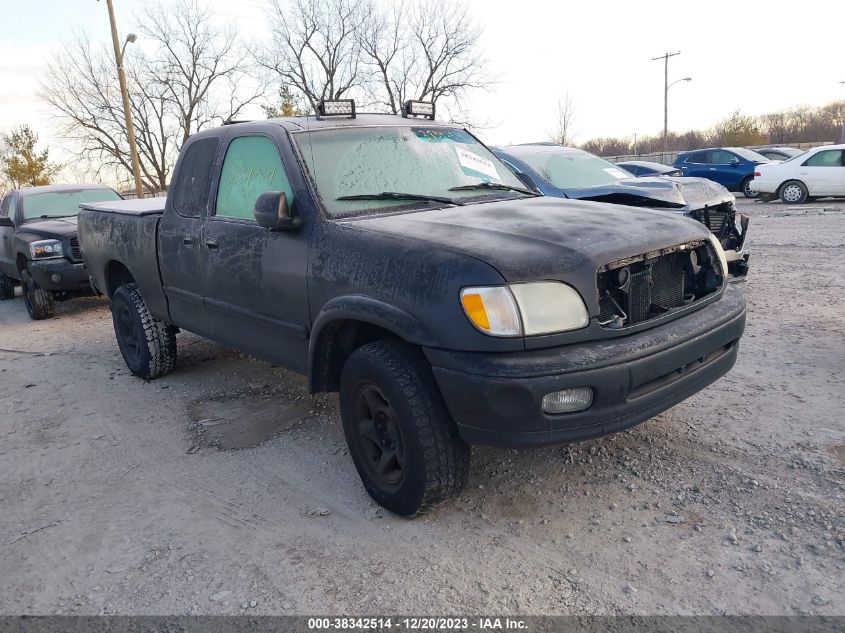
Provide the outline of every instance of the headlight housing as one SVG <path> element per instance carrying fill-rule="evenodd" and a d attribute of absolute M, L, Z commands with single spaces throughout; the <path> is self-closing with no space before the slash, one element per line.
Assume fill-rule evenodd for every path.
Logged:
<path fill-rule="evenodd" d="M 728 277 L 728 264 L 724 250 L 721 244 L 714 234 L 710 232 L 709 239 L 711 244 L 715 250 L 719 260 L 722 270 L 723 277 Z"/>
<path fill-rule="evenodd" d="M 29 246 L 32 259 L 46 259 L 63 257 L 63 249 L 62 244 L 59 240 L 50 239 L 31 242 Z"/>
<path fill-rule="evenodd" d="M 569 285 L 554 281 L 511 284 L 507 286 L 464 288 L 461 292 L 461 303 L 468 318 L 475 327 L 484 333 L 492 336 L 505 337 L 533 336 L 568 331 L 585 327 L 589 321 L 587 309 L 579 293 Z"/>

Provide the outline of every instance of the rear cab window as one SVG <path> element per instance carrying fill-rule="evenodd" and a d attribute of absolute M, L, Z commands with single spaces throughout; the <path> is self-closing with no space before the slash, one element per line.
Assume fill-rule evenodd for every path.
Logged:
<path fill-rule="evenodd" d="M 209 182 L 212 171 L 218 143 L 218 138 L 204 138 L 194 142 L 184 151 L 178 171 L 177 179 L 172 188 L 173 209 L 180 215 L 188 217 L 196 217 L 200 216 L 207 203 Z"/>

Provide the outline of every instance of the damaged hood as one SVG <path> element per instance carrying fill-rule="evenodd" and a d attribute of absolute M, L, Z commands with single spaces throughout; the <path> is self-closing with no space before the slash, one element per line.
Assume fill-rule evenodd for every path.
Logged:
<path fill-rule="evenodd" d="M 708 239 L 709 231 L 699 222 L 669 213 L 647 209 L 632 214 L 630 208 L 614 205 L 547 197 L 537 197 L 378 216 L 360 217 L 343 222 L 349 226 L 416 241 L 422 241 L 473 257 L 492 266 L 509 282 L 549 279 L 563 281 L 580 287 L 587 296 L 595 294 L 596 272 L 599 267 L 623 258 L 696 240 Z M 409 244 L 409 265 L 413 266 Z"/>
<path fill-rule="evenodd" d="M 642 207 L 651 207 L 687 213 L 735 200 L 734 196 L 722 185 L 704 178 L 659 176 L 650 177 L 622 179 L 611 184 L 565 190 L 567 197 L 575 199 L 600 201 Z"/>

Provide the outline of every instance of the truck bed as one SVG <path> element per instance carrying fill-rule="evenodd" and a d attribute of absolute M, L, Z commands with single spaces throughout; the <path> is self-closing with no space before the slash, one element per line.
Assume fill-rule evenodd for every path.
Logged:
<path fill-rule="evenodd" d="M 81 208 L 92 211 L 125 215 L 141 216 L 162 214 L 165 207 L 166 197 L 152 197 L 141 199 L 80 204 Z"/>
<path fill-rule="evenodd" d="M 164 211 L 166 198 L 148 198 L 146 199 L 83 204 L 78 218 L 78 232 L 84 260 L 96 290 L 110 296 L 117 284 L 128 275 L 136 282 L 152 313 L 159 318 L 167 318 L 167 304 L 161 284 L 158 257 L 158 225 Z"/>

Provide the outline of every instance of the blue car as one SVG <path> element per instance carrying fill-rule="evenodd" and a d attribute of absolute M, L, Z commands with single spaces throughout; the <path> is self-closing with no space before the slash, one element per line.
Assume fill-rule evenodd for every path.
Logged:
<path fill-rule="evenodd" d="M 731 191 L 741 191 L 745 196 L 750 198 L 757 197 L 757 193 L 751 186 L 756 166 L 771 162 L 768 158 L 757 152 L 745 148 L 733 147 L 711 148 L 679 153 L 673 165 L 682 171 L 684 176 L 707 178 L 721 184 Z"/>

